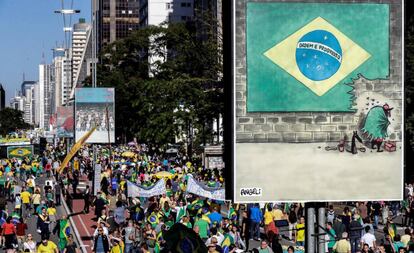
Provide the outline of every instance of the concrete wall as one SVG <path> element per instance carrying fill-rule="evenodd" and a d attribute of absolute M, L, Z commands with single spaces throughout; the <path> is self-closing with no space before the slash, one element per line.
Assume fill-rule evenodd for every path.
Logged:
<path fill-rule="evenodd" d="M 337 1 L 321 0 L 317 1 L 311 0 L 305 2 L 328 3 L 390 3 L 390 75 L 388 80 L 367 80 L 360 76 L 354 83 L 356 100 L 355 105 L 356 113 L 331 113 L 303 112 L 281 113 L 247 113 L 246 108 L 246 54 L 245 35 L 246 21 L 245 17 L 246 11 L 246 0 L 236 0 L 236 59 L 235 66 L 236 70 L 235 83 L 236 142 L 325 142 L 332 141 L 336 142 L 343 138 L 352 136 L 352 131 L 358 130 L 359 125 L 372 105 L 382 105 L 387 102 L 393 108 L 391 120 L 389 140 L 401 141 L 402 126 L 401 122 L 403 105 L 402 100 L 403 93 L 402 86 L 402 65 L 401 61 L 402 55 L 401 2 L 397 0 L 360 1 L 356 0 L 347 0 Z M 262 1 L 254 0 L 250 2 L 304 2 L 293 0 Z"/>

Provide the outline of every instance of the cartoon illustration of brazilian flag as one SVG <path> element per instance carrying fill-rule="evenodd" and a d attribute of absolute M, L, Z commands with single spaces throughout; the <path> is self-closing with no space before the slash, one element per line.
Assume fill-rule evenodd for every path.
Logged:
<path fill-rule="evenodd" d="M 303 111 L 336 112 L 354 112 L 353 103 L 355 97 L 353 93 L 353 81 L 361 76 L 370 79 L 388 78 L 389 72 L 389 5 L 366 3 L 362 4 L 354 3 L 343 4 L 319 3 L 279 3 L 247 2 L 246 31 L 247 87 L 247 112 L 288 112 Z"/>

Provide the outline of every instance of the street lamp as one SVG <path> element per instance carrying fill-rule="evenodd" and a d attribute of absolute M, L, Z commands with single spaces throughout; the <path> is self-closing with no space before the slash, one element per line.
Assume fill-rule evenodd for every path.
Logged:
<path fill-rule="evenodd" d="M 65 14 L 73 14 L 80 13 L 80 10 L 70 9 L 62 9 L 61 10 L 57 10 L 53 11 L 56 13 Z"/>

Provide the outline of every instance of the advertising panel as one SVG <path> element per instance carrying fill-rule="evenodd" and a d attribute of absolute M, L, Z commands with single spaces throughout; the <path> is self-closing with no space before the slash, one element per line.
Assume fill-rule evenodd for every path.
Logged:
<path fill-rule="evenodd" d="M 403 5 L 401 1 L 354 1 L 347 3 L 280 1 L 258 1 L 236 0 L 234 8 L 235 25 L 233 61 L 234 81 L 234 161 L 234 201 L 239 202 L 292 201 L 396 200 L 402 199 L 403 179 L 403 150 L 404 68 L 403 39 Z"/>
<path fill-rule="evenodd" d="M 30 144 L 30 139 L 25 137 L 21 137 L 16 138 L 12 137 L 8 137 L 4 138 L 0 138 L 0 146 L 5 146 L 22 145 L 26 145 Z"/>
<path fill-rule="evenodd" d="M 76 141 L 77 141 L 96 125 L 96 129 L 86 141 L 88 143 L 111 143 L 115 142 L 115 121 L 114 98 L 115 93 L 114 88 L 77 88 L 75 91 L 75 131 Z"/>
<path fill-rule="evenodd" d="M 63 107 L 65 106 L 59 106 L 61 107 L 57 107 L 57 124 L 56 122 L 57 127 L 56 131 L 57 137 L 62 138 L 73 138 L 74 136 L 74 115 L 73 106 L 69 106 Z"/>

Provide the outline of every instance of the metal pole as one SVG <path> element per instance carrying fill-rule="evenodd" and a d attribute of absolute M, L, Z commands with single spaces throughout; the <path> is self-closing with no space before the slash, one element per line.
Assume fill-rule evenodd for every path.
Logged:
<path fill-rule="evenodd" d="M 111 149 L 110 132 L 110 124 L 109 119 L 108 104 L 106 107 L 106 115 L 108 135 L 109 153 L 108 151 L 109 155 L 108 164 L 110 167 L 111 163 Z"/>
<path fill-rule="evenodd" d="M 324 234 L 327 232 L 322 228 L 325 228 L 326 219 L 325 214 L 325 208 L 322 206 L 320 206 L 318 210 L 318 235 L 319 233 L 318 240 L 318 245 L 319 253 L 324 253 L 325 251 L 325 236 L 320 234 Z"/>
<path fill-rule="evenodd" d="M 307 208 L 306 227 L 306 235 L 307 240 L 305 240 L 306 248 L 306 253 L 315 253 L 315 240 L 314 236 L 315 230 L 315 209 L 314 207 L 311 207 Z"/>
<path fill-rule="evenodd" d="M 93 174 L 92 187 L 94 195 L 96 195 L 95 190 L 96 190 L 95 187 L 95 178 L 96 156 L 97 155 L 96 152 L 96 146 L 94 143 L 92 147 L 93 149 L 93 155 L 92 160 L 93 158 L 92 162 Z"/>

